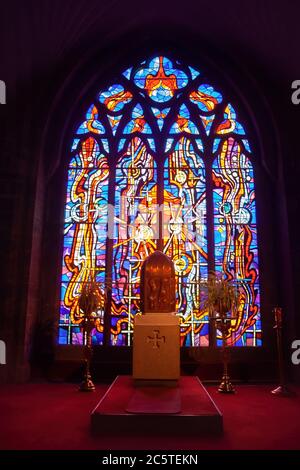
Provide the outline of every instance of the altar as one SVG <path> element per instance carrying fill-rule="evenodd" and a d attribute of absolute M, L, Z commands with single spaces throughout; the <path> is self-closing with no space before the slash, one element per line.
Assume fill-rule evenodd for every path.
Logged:
<path fill-rule="evenodd" d="M 136 381 L 140 380 L 169 381 L 178 381 L 180 374 L 180 333 L 179 318 L 176 314 L 175 307 L 175 275 L 173 263 L 166 255 L 159 251 L 156 251 L 145 260 L 142 267 L 141 278 L 141 307 L 142 315 L 136 315 L 134 322 L 133 349 L 133 377 Z"/>
<path fill-rule="evenodd" d="M 171 260 L 160 251 L 156 251 L 144 261 L 141 274 L 141 315 L 136 316 L 134 322 L 133 349 L 133 376 L 118 376 L 91 414 L 91 426 L 94 433 L 104 433 L 113 432 L 117 428 L 127 433 L 149 432 L 173 434 L 187 433 L 198 434 L 203 432 L 217 434 L 221 433 L 223 428 L 223 419 L 222 414 L 198 378 L 193 376 L 180 376 L 180 324 L 179 317 L 176 313 L 175 278 L 174 266 Z"/>

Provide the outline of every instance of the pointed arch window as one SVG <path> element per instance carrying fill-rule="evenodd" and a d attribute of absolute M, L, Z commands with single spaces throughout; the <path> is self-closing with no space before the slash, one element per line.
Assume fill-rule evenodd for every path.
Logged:
<path fill-rule="evenodd" d="M 225 101 L 220 91 L 206 81 L 196 69 L 159 55 L 128 69 L 112 85 L 98 93 L 77 130 L 72 143 L 67 185 L 59 331 L 59 344 L 82 344 L 82 313 L 77 302 L 84 282 L 97 281 L 102 290 L 108 289 L 105 311 L 100 309 L 92 334 L 93 343 L 99 345 L 131 346 L 134 316 L 140 314 L 139 289 L 141 264 L 148 255 L 157 249 L 163 250 L 174 262 L 176 277 L 177 310 L 180 317 L 182 346 L 210 346 L 209 318 L 199 310 L 199 280 L 206 278 L 209 269 L 222 270 L 228 279 L 234 279 L 240 285 L 242 300 L 237 318 L 232 326 L 229 344 L 237 346 L 261 346 L 261 333 L 255 196 L 251 148 L 243 126 L 233 105 Z"/>

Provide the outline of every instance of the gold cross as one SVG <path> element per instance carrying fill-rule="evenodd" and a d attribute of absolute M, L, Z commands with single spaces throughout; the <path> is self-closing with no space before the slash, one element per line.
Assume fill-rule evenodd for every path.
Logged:
<path fill-rule="evenodd" d="M 165 342 L 165 336 L 159 337 L 160 331 L 158 330 L 153 330 L 153 337 L 149 336 L 147 338 L 147 343 L 153 342 L 153 349 L 158 349 L 160 346 L 160 342 Z"/>

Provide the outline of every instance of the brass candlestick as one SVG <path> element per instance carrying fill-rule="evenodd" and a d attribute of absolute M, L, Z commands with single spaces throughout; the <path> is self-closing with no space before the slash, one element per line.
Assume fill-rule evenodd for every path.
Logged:
<path fill-rule="evenodd" d="M 91 378 L 90 369 L 90 363 L 93 351 L 92 350 L 91 330 L 92 330 L 100 303 L 100 292 L 96 282 L 92 281 L 93 282 L 86 282 L 83 286 L 78 302 L 79 309 L 82 313 L 83 335 L 85 348 L 84 349 L 84 365 L 85 367 L 84 378 L 79 388 L 80 391 L 88 392 L 95 390 L 95 386 Z"/>
<path fill-rule="evenodd" d="M 222 334 L 222 345 L 221 354 L 223 365 L 223 373 L 221 382 L 218 388 L 218 392 L 230 394 L 235 393 L 235 390 L 230 380 L 228 372 L 228 365 L 230 356 L 226 342 L 226 337 L 229 331 L 231 323 L 231 319 L 226 316 L 226 314 L 221 316 L 215 317 L 216 328 L 220 330 Z"/>
<path fill-rule="evenodd" d="M 91 333 L 92 327 L 89 320 L 86 318 L 84 321 L 84 332 L 83 334 L 85 342 L 84 357 L 84 368 L 85 366 L 84 378 L 79 387 L 79 391 L 88 392 L 95 391 L 95 386 L 92 380 L 90 372 L 90 364 L 93 352 L 92 348 L 92 344 Z"/>
<path fill-rule="evenodd" d="M 283 353 L 282 340 L 282 307 L 276 307 L 273 309 L 275 320 L 275 324 L 273 328 L 276 330 L 277 348 L 278 362 L 279 382 L 280 382 L 278 387 L 271 391 L 272 394 L 278 396 L 289 396 L 292 394 L 288 388 L 286 384 L 284 369 Z"/>
<path fill-rule="evenodd" d="M 222 339 L 222 346 L 221 353 L 223 365 L 223 373 L 222 380 L 219 386 L 218 391 L 221 393 L 234 393 L 235 391 L 230 381 L 228 372 L 229 354 L 226 338 L 228 337 L 230 330 L 232 320 L 234 320 L 237 311 L 239 300 L 239 294 L 236 283 L 232 280 L 228 280 L 223 272 L 211 271 L 208 275 L 207 281 L 204 279 L 200 284 L 200 288 L 202 287 L 201 295 L 203 304 L 202 309 L 208 312 L 210 318 L 214 320 L 214 324 L 215 328 L 221 331 Z"/>

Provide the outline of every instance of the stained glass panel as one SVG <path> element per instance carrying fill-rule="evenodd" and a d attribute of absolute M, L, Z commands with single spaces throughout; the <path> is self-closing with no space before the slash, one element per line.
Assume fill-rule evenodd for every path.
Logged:
<path fill-rule="evenodd" d="M 78 301 L 82 288 L 83 283 L 97 281 L 101 290 L 105 277 L 105 267 L 107 224 L 107 210 L 109 169 L 106 157 L 100 153 L 98 145 L 94 138 L 90 137 L 82 142 L 81 149 L 72 160 L 73 164 L 68 173 L 67 194 L 65 217 L 64 239 L 60 313 L 59 332 L 59 343 L 64 344 L 82 344 L 82 332 L 80 327 L 82 320 L 82 313 L 79 308 Z M 103 324 L 104 312 L 99 309 L 97 318 L 92 334 L 93 343 L 103 344 Z"/>
<path fill-rule="evenodd" d="M 164 103 L 170 100 L 175 95 L 178 90 L 180 90 L 186 86 L 188 82 L 188 75 L 178 66 L 174 66 L 172 62 L 165 57 L 160 56 L 152 59 L 149 63 L 149 65 L 143 66 L 136 72 L 134 79 L 136 86 L 146 91 L 150 98 L 154 101 L 160 103 Z"/>
<path fill-rule="evenodd" d="M 156 249 L 157 229 L 157 191 L 156 184 L 157 178 L 156 165 L 152 157 L 148 152 L 144 143 L 138 138 L 133 138 L 126 151 L 117 163 L 116 176 L 115 220 L 114 233 L 113 264 L 112 276 L 111 339 L 112 345 L 130 345 L 134 316 L 140 312 L 139 300 L 140 296 L 140 272 L 142 261 Z"/>
<path fill-rule="evenodd" d="M 251 162 L 242 151 L 241 145 L 234 138 L 230 137 L 222 143 L 219 154 L 213 165 L 213 176 L 214 188 L 213 192 L 214 210 L 215 258 L 215 264 L 216 270 L 223 272 L 226 278 L 236 281 L 240 294 L 240 305 L 237 318 L 232 324 L 231 333 L 227 341 L 228 346 L 261 346 L 261 328 L 260 317 L 258 255 L 255 198 L 253 171 Z M 218 338 L 218 345 L 222 341 L 219 333 Z"/>
<path fill-rule="evenodd" d="M 200 313 L 200 292 L 199 283 L 202 278 L 207 278 L 207 245 L 206 212 L 206 184 L 204 163 L 202 159 L 195 151 L 190 141 L 182 137 L 177 143 L 174 150 L 165 161 L 164 174 L 164 252 L 173 260 L 176 274 L 176 286 L 177 310 L 180 316 L 181 326 L 181 345 L 188 346 L 207 346 L 209 330 L 207 313 Z"/>

